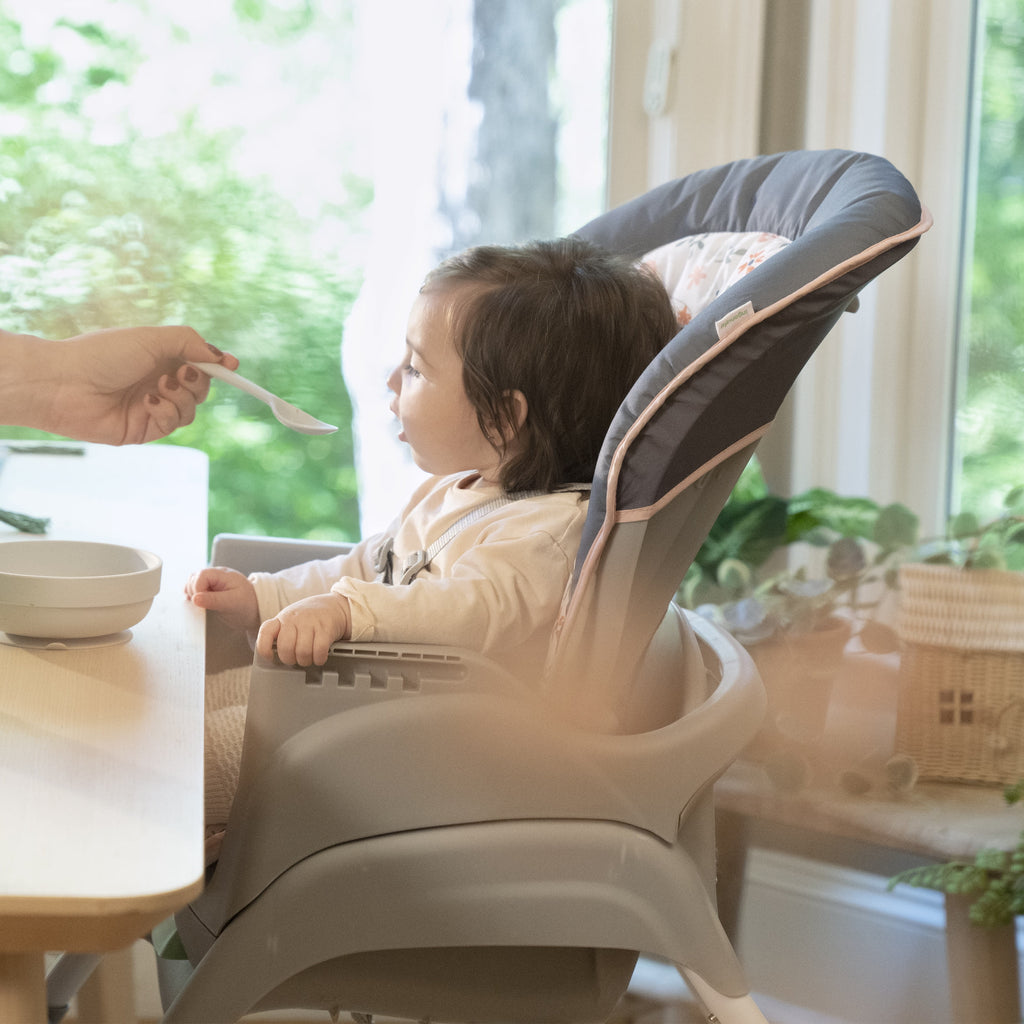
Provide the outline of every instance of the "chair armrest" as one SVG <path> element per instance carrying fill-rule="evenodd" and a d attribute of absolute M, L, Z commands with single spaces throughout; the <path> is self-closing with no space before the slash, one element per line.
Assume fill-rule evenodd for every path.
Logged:
<path fill-rule="evenodd" d="M 210 563 L 235 569 L 248 575 L 253 572 L 274 572 L 305 562 L 330 558 L 351 550 L 352 545 L 347 543 L 233 534 L 218 534 L 212 541 Z"/>

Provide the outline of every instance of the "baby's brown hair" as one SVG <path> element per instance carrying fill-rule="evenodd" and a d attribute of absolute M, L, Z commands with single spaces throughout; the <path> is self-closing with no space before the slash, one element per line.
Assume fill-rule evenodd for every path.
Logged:
<path fill-rule="evenodd" d="M 479 246 L 447 259 L 427 276 L 422 292 L 451 292 L 453 340 L 463 361 L 463 385 L 483 431 L 503 457 L 499 480 L 505 491 L 550 490 L 561 484 L 591 482 L 602 442 L 617 408 L 639 375 L 679 329 L 665 287 L 651 271 L 576 236 L 515 246 Z M 523 393 L 529 407 L 524 425 L 517 431 L 512 391 Z"/>

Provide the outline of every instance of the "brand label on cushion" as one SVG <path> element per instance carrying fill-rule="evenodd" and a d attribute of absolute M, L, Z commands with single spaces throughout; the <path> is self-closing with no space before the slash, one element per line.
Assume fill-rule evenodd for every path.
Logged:
<path fill-rule="evenodd" d="M 751 302 L 747 301 L 745 304 L 733 310 L 717 321 L 715 325 L 717 334 L 720 340 L 724 337 L 727 332 L 739 322 L 754 314 L 754 308 Z"/>

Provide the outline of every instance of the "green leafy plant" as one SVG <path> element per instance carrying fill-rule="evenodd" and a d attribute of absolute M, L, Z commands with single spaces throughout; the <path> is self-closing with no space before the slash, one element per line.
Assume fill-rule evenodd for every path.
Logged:
<path fill-rule="evenodd" d="M 721 512 L 684 582 L 681 595 L 682 602 L 723 623 L 742 643 L 756 643 L 778 634 L 811 631 L 833 621 L 838 610 L 858 620 L 863 641 L 871 649 L 890 649 L 894 641 L 891 631 L 876 627 L 868 618 L 886 587 L 895 586 L 897 558 L 916 543 L 918 518 L 901 504 L 882 506 L 868 498 L 840 496 L 825 488 L 813 488 L 789 500 L 769 493 L 759 468 L 754 462 Z M 823 568 L 816 574 L 805 565 L 793 570 L 771 566 L 772 557 L 798 541 L 823 551 Z"/>
<path fill-rule="evenodd" d="M 909 869 L 891 878 L 888 885 L 890 890 L 901 884 L 930 889 L 951 895 L 974 897 L 969 910 L 970 921 L 980 926 L 993 927 L 1009 924 L 1016 916 L 1024 913 L 1024 830 L 1013 850 L 984 849 L 978 852 L 973 861 L 955 861 Z M 1004 797 L 1009 805 L 1019 804 L 1024 798 L 1024 779 L 1004 790 Z"/>
<path fill-rule="evenodd" d="M 813 488 L 788 500 L 770 493 L 756 460 L 750 465 L 713 526 L 680 590 L 680 602 L 725 625 L 740 641 L 751 645 L 777 635 L 809 632 L 832 623 L 837 612 L 852 621 L 864 647 L 877 653 L 896 649 L 895 632 L 872 617 L 886 593 L 897 588 L 899 565 L 911 561 L 954 566 L 967 570 L 994 568 L 1024 571 L 1024 485 L 1014 487 L 1004 496 L 1002 514 L 984 523 L 968 511 L 952 516 L 942 537 L 919 540 L 919 518 L 899 502 L 883 506 L 867 497 L 844 497 L 824 488 Z M 778 566 L 776 556 L 798 541 L 822 551 L 822 556 L 796 568 Z"/>
<path fill-rule="evenodd" d="M 974 513 L 964 512 L 951 518 L 944 537 L 922 544 L 917 553 L 917 559 L 929 564 L 948 565 L 966 569 L 1007 569 L 1013 571 L 1024 571 L 1024 484 L 1013 488 L 1004 496 L 1001 515 L 983 523 Z"/>

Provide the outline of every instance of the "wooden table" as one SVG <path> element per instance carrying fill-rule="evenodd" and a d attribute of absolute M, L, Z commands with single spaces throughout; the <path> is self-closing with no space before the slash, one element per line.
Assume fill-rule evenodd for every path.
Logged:
<path fill-rule="evenodd" d="M 82 455 L 9 454 L 0 473 L 0 507 L 52 518 L 50 538 L 106 541 L 146 548 L 163 558 L 161 591 L 127 644 L 80 651 L 27 650 L 0 644 L 0 960 L 0 1021 L 44 1021 L 43 950 L 98 951 L 122 949 L 195 896 L 202 888 L 204 616 L 185 602 L 181 593 L 186 574 L 206 561 L 207 460 L 201 452 L 162 444 L 135 448 L 84 446 Z M 0 543 L 26 537 L 0 523 Z"/>
<path fill-rule="evenodd" d="M 716 785 L 719 838 L 719 912 L 727 931 L 735 939 L 741 900 L 746 854 L 749 847 L 780 849 L 889 876 L 914 865 L 972 858 L 981 848 L 1013 849 L 1023 825 L 1021 811 L 1007 807 L 1000 788 L 921 781 L 907 794 L 895 795 L 878 786 L 862 796 L 845 792 L 826 771 L 803 788 L 789 794 L 776 788 L 759 765 L 739 760 Z M 1014 926 L 992 929 L 972 925 L 968 918 L 970 897 L 946 898 L 946 934 L 952 1017 L 959 1024 L 996 1024 L 1020 1021 L 1018 965 Z"/>

